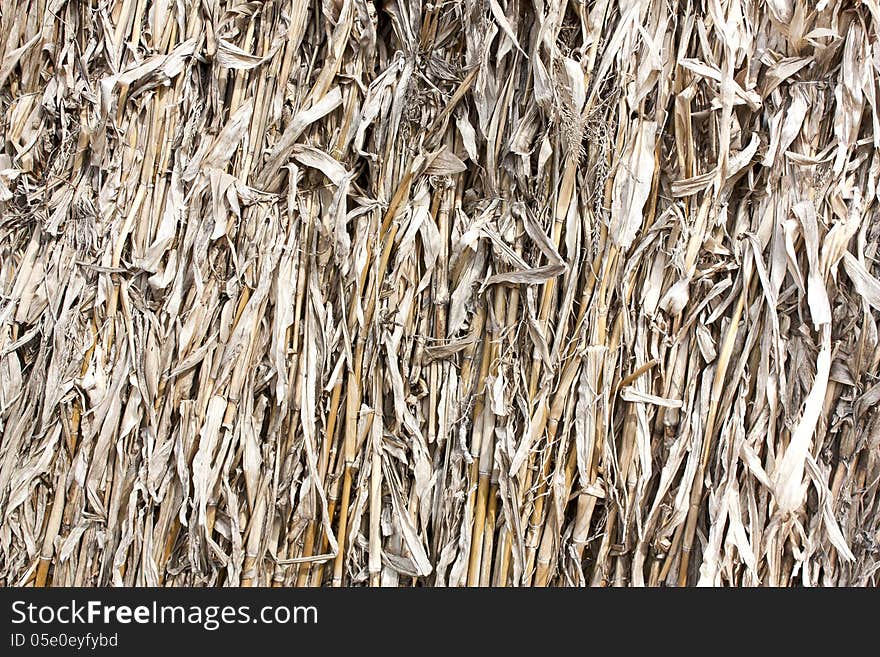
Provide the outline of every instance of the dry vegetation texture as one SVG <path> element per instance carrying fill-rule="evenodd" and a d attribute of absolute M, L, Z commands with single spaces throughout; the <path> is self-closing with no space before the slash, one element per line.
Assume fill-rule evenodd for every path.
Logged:
<path fill-rule="evenodd" d="M 254 585 L 511 586 L 874 585 L 880 576 L 880 379 L 878 247 L 880 8 L 875 0 L 481 0 L 432 3 L 409 0 L 24 0 L 3 3 L 0 26 L 0 581 L 4 585 Z"/>

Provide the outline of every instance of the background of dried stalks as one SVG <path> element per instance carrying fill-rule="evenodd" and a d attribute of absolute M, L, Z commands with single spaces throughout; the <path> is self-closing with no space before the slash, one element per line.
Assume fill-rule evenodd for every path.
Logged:
<path fill-rule="evenodd" d="M 2 4 L 0 86 L 0 583 L 7 585 L 796 585 L 869 585 L 877 582 L 880 462 L 877 223 L 880 128 L 878 93 L 880 7 L 876 1 L 735 0 L 451 1 L 24 0 Z"/>

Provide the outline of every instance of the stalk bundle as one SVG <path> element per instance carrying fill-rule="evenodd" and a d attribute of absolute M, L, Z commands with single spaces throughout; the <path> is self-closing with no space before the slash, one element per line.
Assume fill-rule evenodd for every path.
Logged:
<path fill-rule="evenodd" d="M 874 585 L 880 546 L 880 370 L 878 265 L 880 5 L 868 0 L 486 0 L 442 2 L 349 0 L 21 0 L 0 11 L 0 585 L 267 586 Z"/>

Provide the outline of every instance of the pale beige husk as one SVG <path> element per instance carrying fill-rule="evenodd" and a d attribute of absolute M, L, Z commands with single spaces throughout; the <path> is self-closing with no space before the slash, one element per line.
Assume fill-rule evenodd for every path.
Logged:
<path fill-rule="evenodd" d="M 483 0 L 442 2 L 349 0 L 244 2 L 233 0 L 21 0 L 0 7 L 0 584 L 7 586 L 488 586 L 863 586 L 877 584 L 880 543 L 880 390 L 878 210 L 880 195 L 880 5 L 874 0 Z"/>

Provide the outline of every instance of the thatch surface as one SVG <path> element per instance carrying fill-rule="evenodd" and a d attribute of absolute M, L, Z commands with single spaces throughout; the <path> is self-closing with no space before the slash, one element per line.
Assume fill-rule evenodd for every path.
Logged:
<path fill-rule="evenodd" d="M 876 583 L 880 531 L 878 268 L 880 6 L 875 2 L 783 0 L 489 0 L 485 2 L 152 0 L 21 0 L 0 8 L 0 582 L 4 585 L 737 585 L 866 585 Z"/>

